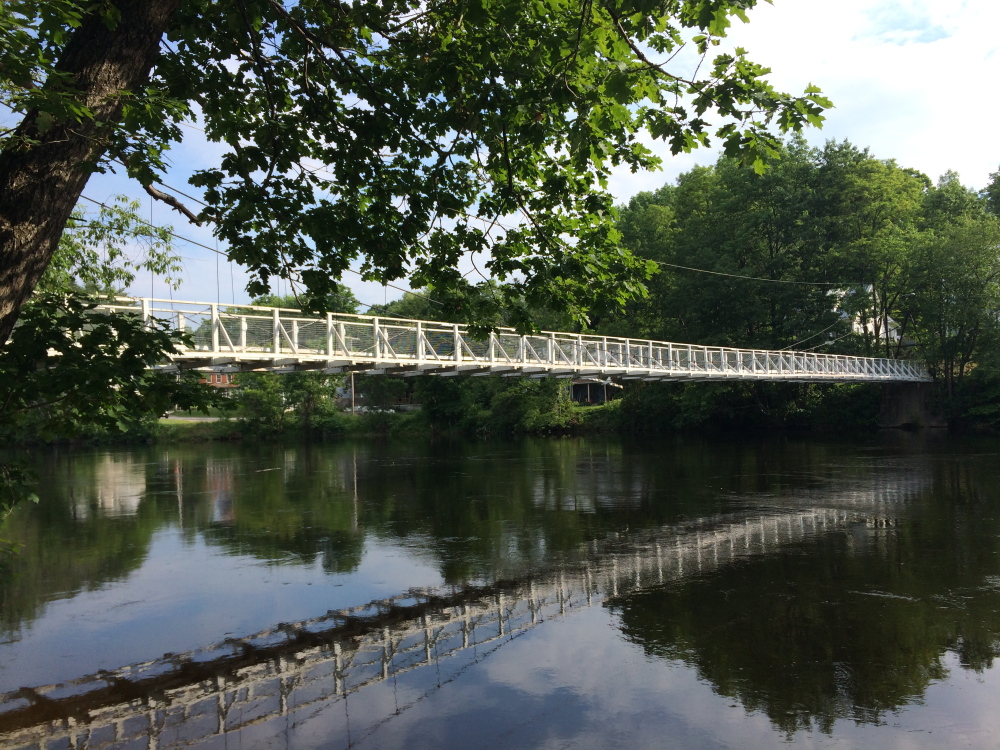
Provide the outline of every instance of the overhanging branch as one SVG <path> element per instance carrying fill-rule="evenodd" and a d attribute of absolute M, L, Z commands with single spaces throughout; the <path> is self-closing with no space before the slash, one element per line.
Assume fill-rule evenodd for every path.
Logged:
<path fill-rule="evenodd" d="M 195 214 L 181 202 L 173 196 L 163 192 L 148 184 L 143 186 L 144 191 L 155 199 L 165 203 L 181 213 L 190 221 L 196 225 L 201 226 L 202 222 L 196 214 Z"/>

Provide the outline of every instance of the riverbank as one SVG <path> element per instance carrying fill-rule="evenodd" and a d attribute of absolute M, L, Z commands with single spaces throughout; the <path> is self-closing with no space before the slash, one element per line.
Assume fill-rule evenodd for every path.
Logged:
<path fill-rule="evenodd" d="M 429 435 L 460 437 L 577 436 L 731 435 L 812 434 L 872 435 L 878 430 L 883 391 L 879 385 L 802 386 L 795 384 L 665 384 L 627 383 L 623 397 L 603 404 L 578 404 L 550 384 L 526 383 L 515 391 L 509 385 L 489 399 L 469 399 L 466 384 L 446 382 L 447 392 L 425 389 L 423 406 L 405 412 L 386 409 L 357 414 L 342 411 L 326 403 L 314 403 L 305 417 L 296 409 L 274 408 L 265 413 L 238 403 L 233 411 L 214 410 L 208 415 L 177 413 L 166 419 L 146 420 L 124 432 L 90 429 L 73 438 L 50 442 L 98 445 L 299 440 L 321 441 L 355 438 L 419 437 Z M 952 426 L 958 432 L 995 434 L 993 424 L 956 421 Z M 30 437 L 13 443 L 34 444 L 44 442 Z"/>
<path fill-rule="evenodd" d="M 481 418 L 478 423 L 444 424 L 432 422 L 422 410 L 403 412 L 384 411 L 359 414 L 341 413 L 329 415 L 306 430 L 292 414 L 281 424 L 263 428 L 238 417 L 223 417 L 210 420 L 160 419 L 145 436 L 147 442 L 174 443 L 212 441 L 263 441 L 285 438 L 335 439 L 385 437 L 418 437 L 430 434 L 451 435 L 472 434 L 482 436 L 520 435 L 543 436 L 597 434 L 613 434 L 611 415 L 618 413 L 617 403 L 606 405 L 569 405 L 557 414 L 537 415 L 527 429 L 519 430 L 504 429 L 487 418 Z"/>

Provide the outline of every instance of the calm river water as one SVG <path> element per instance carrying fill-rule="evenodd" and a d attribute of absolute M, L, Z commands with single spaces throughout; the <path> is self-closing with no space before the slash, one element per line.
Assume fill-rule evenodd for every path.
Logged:
<path fill-rule="evenodd" d="M 946 436 L 890 435 L 866 444 L 796 441 L 755 442 L 554 440 L 269 446 L 200 445 L 93 451 L 39 451 L 32 455 L 42 478 L 41 504 L 17 507 L 0 532 L 18 551 L 0 558 L 0 747 L 568 748 L 855 747 L 877 748 L 1000 747 L 1000 442 L 959 442 Z"/>

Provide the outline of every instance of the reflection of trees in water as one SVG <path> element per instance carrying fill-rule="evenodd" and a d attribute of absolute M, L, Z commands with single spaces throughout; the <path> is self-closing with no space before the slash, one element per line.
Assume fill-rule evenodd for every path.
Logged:
<path fill-rule="evenodd" d="M 747 709 L 764 711 L 775 725 L 789 733 L 814 725 L 828 733 L 838 718 L 877 724 L 884 714 L 919 699 L 932 681 L 945 678 L 944 652 L 954 651 L 965 668 L 983 671 L 1000 655 L 1000 586 L 995 585 L 1000 525 L 995 517 L 996 487 L 963 466 L 948 464 L 937 467 L 933 492 L 908 513 L 906 524 L 886 528 L 862 527 L 810 539 L 799 546 L 662 588 L 634 593 L 609 604 L 619 617 L 622 633 L 651 654 L 691 664 L 720 693 L 739 700 Z"/>
<path fill-rule="evenodd" d="M 144 562 L 154 531 L 174 525 L 191 543 L 200 538 L 223 550 L 284 565 L 320 563 L 328 572 L 349 573 L 360 564 L 366 538 L 404 544 L 440 570 L 449 585 L 518 577 L 571 560 L 592 541 L 756 504 L 778 504 L 877 475 L 906 476 L 919 462 L 866 460 L 826 445 L 713 445 L 667 442 L 650 447 L 612 441 L 544 440 L 489 444 L 352 444 L 292 447 L 211 445 L 121 452 L 131 462 L 126 483 L 134 490 L 141 475 L 146 489 L 132 515 L 113 515 L 81 497 L 88 483 L 99 484 L 105 453 L 63 455 L 46 465 L 41 506 L 20 508 L 5 534 L 25 545 L 0 584 L 0 622 L 7 633 L 30 621 L 53 596 L 85 590 L 128 575 Z M 738 670 L 725 671 L 706 656 L 725 646 L 711 643 L 710 633 L 725 633 L 732 645 L 759 641 L 775 664 L 816 662 L 827 675 L 825 683 L 816 675 L 801 677 L 805 698 L 791 697 L 807 716 L 842 715 L 866 706 L 881 712 L 909 694 L 919 694 L 935 673 L 942 648 L 953 647 L 969 665 L 983 665 L 993 658 L 996 631 L 989 616 L 967 615 L 959 625 L 942 626 L 947 609 L 928 614 L 935 633 L 921 633 L 911 648 L 926 647 L 898 667 L 868 668 L 876 655 L 865 652 L 867 633 L 880 631 L 863 620 L 878 606 L 889 607 L 899 627 L 923 628 L 926 605 L 859 595 L 831 611 L 816 596 L 828 580 L 839 581 L 853 560 L 867 561 L 854 585 L 897 592 L 898 579 L 874 580 L 874 574 L 904 559 L 900 577 L 918 570 L 923 550 L 940 548 L 955 570 L 950 580 L 931 570 L 921 578 L 931 595 L 950 596 L 946 606 L 971 608 L 951 590 L 991 571 L 996 538 L 972 545 L 965 533 L 980 533 L 981 503 L 974 488 L 990 487 L 991 477 L 968 474 L 982 464 L 936 461 L 936 501 L 924 503 L 912 526 L 833 538 L 820 547 L 826 568 L 804 556 L 753 562 L 751 568 L 784 584 L 756 583 L 740 565 L 712 576 L 713 586 L 696 582 L 624 603 L 631 634 L 652 650 L 669 649 L 701 659 L 729 695 L 744 691 L 747 704 L 765 706 L 775 692 L 754 688 Z M 663 596 L 676 605 L 647 638 L 642 614 Z M 817 639 L 863 655 L 857 665 L 846 657 L 813 652 Z M 773 629 L 739 640 L 771 621 L 788 632 L 779 639 Z M 739 608 L 718 589 L 756 592 L 740 596 Z M 912 678 L 900 676 L 908 665 L 921 664 Z M 911 647 L 901 635 L 893 651 Z M 851 628 L 862 631 L 857 644 L 850 641 Z M 684 640 L 692 629 L 702 642 Z M 864 698 L 865 689 L 885 699 Z M 765 681 L 774 678 L 759 665 Z"/>
<path fill-rule="evenodd" d="M 96 588 L 111 580 L 122 579 L 140 567 L 145 559 L 152 536 L 168 519 L 159 508 L 142 502 L 148 470 L 143 454 L 123 451 L 99 451 L 78 454 L 54 450 L 47 455 L 39 473 L 39 504 L 17 508 L 7 521 L 3 534 L 18 543 L 17 551 L 7 559 L 7 566 L 0 578 L 0 632 L 12 634 L 39 615 L 46 602 L 56 595 L 70 595 Z"/>
<path fill-rule="evenodd" d="M 750 504 L 775 496 L 806 495 L 814 489 L 870 475 L 874 469 L 826 445 L 718 445 L 668 441 L 655 445 L 583 440 L 537 440 L 512 443 L 374 443 L 309 446 L 229 446 L 220 444 L 52 455 L 42 464 L 42 505 L 18 509 L 9 536 L 25 546 L 13 577 L 0 582 L 0 620 L 8 630 L 32 619 L 51 596 L 81 591 L 129 574 L 142 563 L 155 530 L 175 526 L 189 543 L 201 539 L 232 554 L 252 556 L 276 564 L 321 564 L 327 572 L 346 573 L 358 568 L 367 537 L 405 544 L 454 584 L 522 575 L 572 556 L 584 544 L 622 530 L 660 526 L 684 518 L 697 518 L 732 505 L 731 494 L 746 496 Z M 97 487 L 105 497 L 140 497 L 129 516 L 111 513 L 122 503 L 105 508 L 94 500 Z M 123 482 L 109 481 L 108 457 L 127 468 Z"/>

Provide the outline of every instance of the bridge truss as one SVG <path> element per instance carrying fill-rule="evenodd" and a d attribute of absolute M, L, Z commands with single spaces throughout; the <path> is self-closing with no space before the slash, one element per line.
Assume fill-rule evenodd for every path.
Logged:
<path fill-rule="evenodd" d="M 125 312 L 163 320 L 191 334 L 195 345 L 171 356 L 166 368 L 211 370 L 216 372 L 321 370 L 330 373 L 358 372 L 407 376 L 429 373 L 445 376 L 499 374 L 505 376 L 573 378 L 590 377 L 651 380 L 741 380 L 853 382 L 930 381 L 925 369 L 910 361 L 782 350 L 776 351 L 704 346 L 649 340 L 554 332 L 523 336 L 507 328 L 480 338 L 472 336 L 465 325 L 339 313 L 312 317 L 297 310 L 130 297 L 97 307 L 99 312 Z"/>

